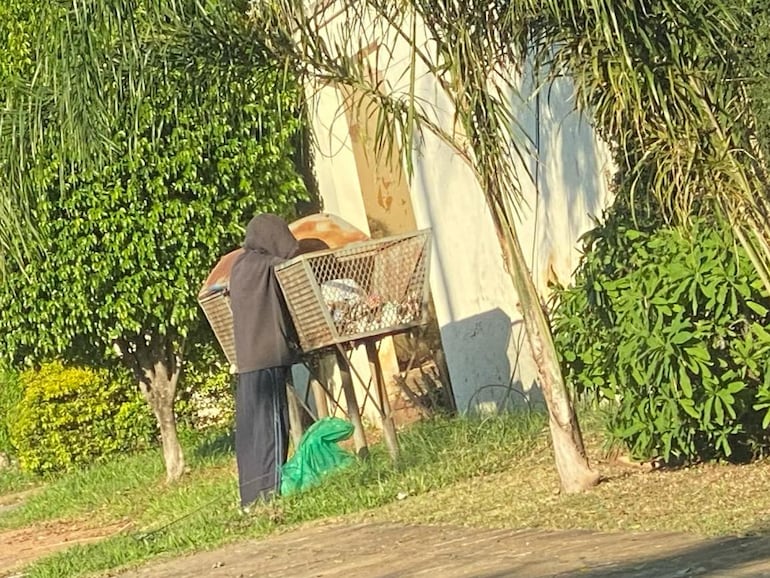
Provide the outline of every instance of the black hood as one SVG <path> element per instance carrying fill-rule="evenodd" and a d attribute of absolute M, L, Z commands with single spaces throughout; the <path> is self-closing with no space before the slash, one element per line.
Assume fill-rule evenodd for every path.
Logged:
<path fill-rule="evenodd" d="M 278 281 L 274 274 L 274 267 L 293 257 L 297 251 L 298 243 L 283 220 L 274 214 L 261 214 L 253 218 L 248 225 L 243 252 L 234 262 L 230 278 L 230 303 L 233 315 L 233 325 L 237 364 L 239 372 L 244 373 L 266 368 L 290 366 L 293 362 L 294 356 L 291 344 L 295 342 L 294 331 Z"/>
<path fill-rule="evenodd" d="M 252 218 L 247 227 L 244 245 L 245 249 L 259 252 L 284 259 L 288 259 L 294 256 L 298 247 L 298 243 L 284 220 L 274 214 L 261 214 Z"/>

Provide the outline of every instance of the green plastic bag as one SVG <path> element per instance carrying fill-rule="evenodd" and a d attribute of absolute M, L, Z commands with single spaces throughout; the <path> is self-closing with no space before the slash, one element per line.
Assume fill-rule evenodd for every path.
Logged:
<path fill-rule="evenodd" d="M 353 432 L 353 425 L 343 419 L 332 417 L 326 417 L 315 422 L 303 435 L 293 456 L 282 466 L 281 495 L 287 495 L 304 490 L 318 484 L 323 476 L 332 471 L 348 465 L 354 461 L 354 456 L 337 445 L 338 442 L 349 438 Z"/>

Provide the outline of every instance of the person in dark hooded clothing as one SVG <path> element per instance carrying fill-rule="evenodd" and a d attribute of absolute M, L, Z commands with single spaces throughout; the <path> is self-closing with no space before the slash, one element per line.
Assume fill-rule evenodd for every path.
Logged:
<path fill-rule="evenodd" d="M 266 500 L 280 490 L 280 470 L 287 457 L 288 427 L 286 390 L 287 374 L 294 360 L 294 329 L 286 308 L 274 271 L 275 266 L 294 256 L 298 248 L 298 243 L 283 220 L 272 213 L 254 216 L 247 227 L 243 254 L 238 257 L 232 268 L 230 279 L 230 295 L 233 317 L 235 348 L 239 375 L 235 401 L 236 417 L 235 447 L 238 469 L 241 504 L 244 508 L 259 498 Z"/>

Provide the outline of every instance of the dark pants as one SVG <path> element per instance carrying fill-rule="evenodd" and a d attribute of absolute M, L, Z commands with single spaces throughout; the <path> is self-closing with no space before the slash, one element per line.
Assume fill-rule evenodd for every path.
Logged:
<path fill-rule="evenodd" d="M 286 378 L 287 368 L 278 367 L 239 374 L 235 405 L 236 417 L 235 447 L 238 469 L 241 505 L 246 506 L 260 498 L 268 500 L 272 492 L 278 494 L 280 487 L 280 468 L 286 462 L 288 446 L 288 423 L 286 389 Z"/>

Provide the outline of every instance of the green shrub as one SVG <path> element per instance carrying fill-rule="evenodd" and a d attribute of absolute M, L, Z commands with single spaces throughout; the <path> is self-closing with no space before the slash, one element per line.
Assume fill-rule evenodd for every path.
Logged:
<path fill-rule="evenodd" d="M 174 409 L 181 430 L 201 431 L 213 428 L 219 430 L 232 428 L 234 424 L 234 377 L 229 370 L 229 365 L 212 332 L 208 329 L 201 333 L 197 341 L 191 344 L 187 351 L 186 359 L 178 387 Z"/>
<path fill-rule="evenodd" d="M 560 291 L 554 318 L 555 336 L 566 377 L 579 394 L 610 402 L 609 439 L 624 443 L 637 458 L 661 456 L 671 463 L 726 458 L 743 460 L 765 450 L 770 444 L 766 428 L 770 420 L 770 333 L 767 329 L 770 302 L 746 254 L 735 244 L 729 228 L 703 219 L 695 220 L 689 229 L 665 227 L 651 220 L 636 226 L 629 215 L 616 211 L 604 225 L 591 232 L 586 241 L 586 252 L 572 288 Z"/>
<path fill-rule="evenodd" d="M 14 410 L 22 398 L 22 386 L 18 374 L 10 370 L 0 368 L 0 454 L 7 456 L 15 456 L 15 451 L 11 443 L 10 432 L 10 426 Z"/>
<path fill-rule="evenodd" d="M 91 463 L 96 459 L 135 449 L 147 441 L 152 433 L 152 421 L 146 404 L 133 384 L 121 376 L 115 376 L 106 371 L 75 367 L 65 367 L 59 362 L 44 364 L 39 370 L 27 370 L 20 376 L 24 395 L 17 407 L 11 427 L 11 437 L 22 470 L 38 473 L 56 472 Z"/>
<path fill-rule="evenodd" d="M 181 386 L 175 406 L 175 410 L 180 424 L 195 430 L 203 430 L 211 428 L 231 428 L 234 423 L 234 408 L 233 377 L 229 372 L 229 367 L 227 363 L 221 362 L 206 367 L 196 366 L 187 369 L 181 382 Z"/>

